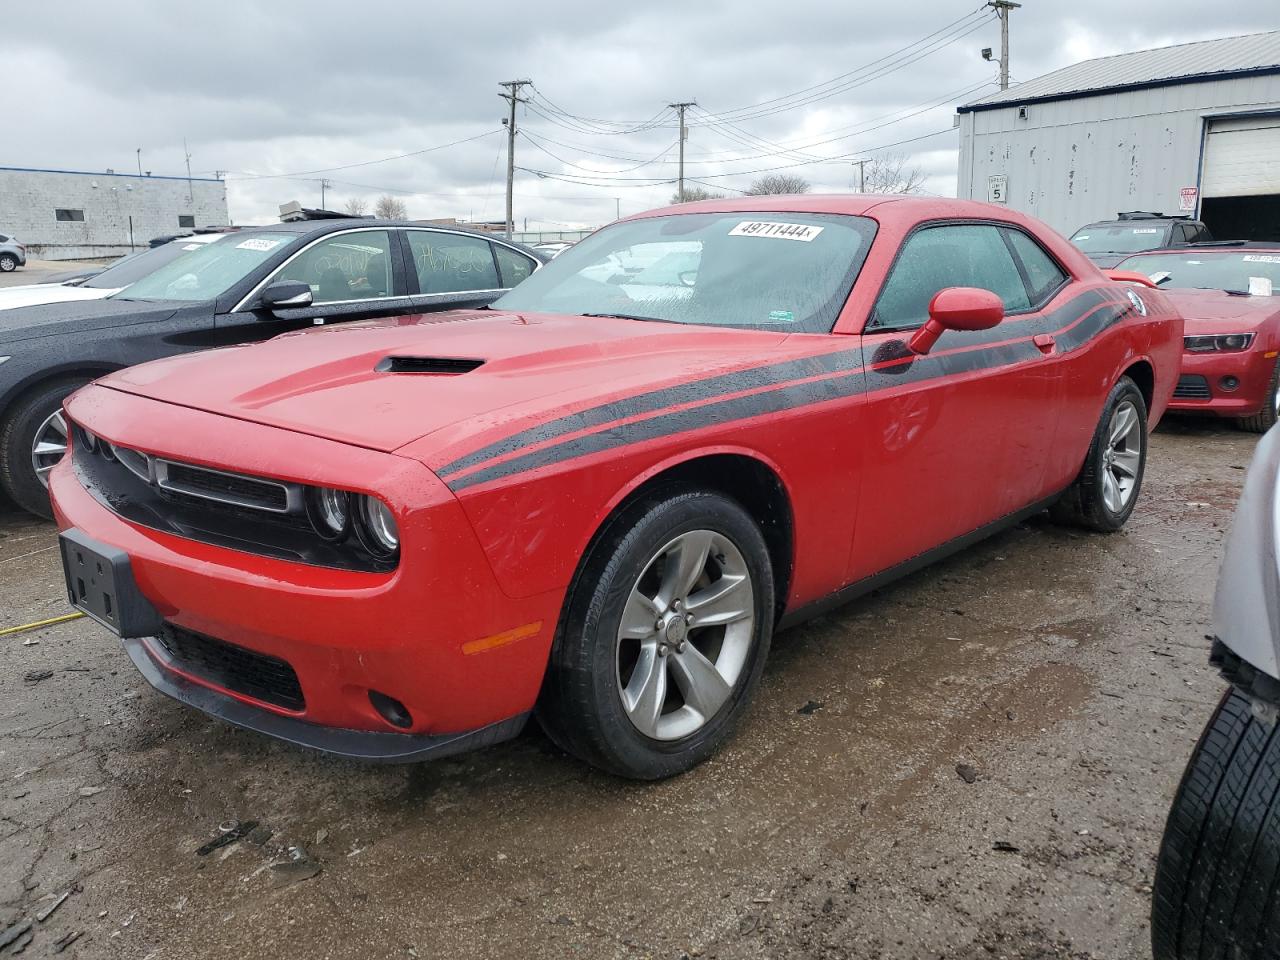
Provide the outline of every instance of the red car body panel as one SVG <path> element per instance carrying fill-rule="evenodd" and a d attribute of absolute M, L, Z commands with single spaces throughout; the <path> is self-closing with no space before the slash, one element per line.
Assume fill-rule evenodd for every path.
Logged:
<path fill-rule="evenodd" d="M 702 203 L 682 211 L 821 212 L 868 215 L 879 231 L 832 334 L 793 334 L 554 315 L 481 312 L 352 324 L 249 346 L 159 361 L 112 375 L 70 398 L 69 417 L 111 442 L 214 468 L 377 494 L 396 513 L 403 547 L 398 569 L 382 574 L 320 569 L 164 534 L 124 520 L 85 489 L 68 458 L 50 478 L 57 521 L 128 552 L 142 594 L 177 625 L 289 661 L 306 691 L 305 722 L 354 730 L 391 731 L 367 699 L 371 688 L 403 700 L 415 718 L 410 734 L 472 730 L 529 711 L 536 698 L 564 598 L 580 559 L 610 513 L 644 482 L 679 464 L 721 454 L 750 459 L 775 475 L 790 502 L 792 555 L 784 601 L 790 617 L 833 595 L 1055 496 L 1077 476 L 1111 386 L 1128 371 L 1149 394 L 1151 425 L 1159 421 L 1174 386 L 1181 352 L 1181 321 L 1160 292 L 1111 283 L 1069 242 L 1017 213 L 977 203 L 915 199 L 788 197 Z M 991 330 L 946 333 L 925 357 L 905 349 L 911 331 L 863 333 L 864 322 L 903 238 L 921 223 L 959 218 L 1011 223 L 1038 237 L 1072 277 L 1040 311 L 1008 317 Z M 394 354 L 483 359 L 484 365 L 459 376 L 395 375 L 373 369 Z"/>

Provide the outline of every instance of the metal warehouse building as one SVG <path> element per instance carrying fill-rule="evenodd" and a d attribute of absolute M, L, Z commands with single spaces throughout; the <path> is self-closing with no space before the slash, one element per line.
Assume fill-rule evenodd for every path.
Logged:
<path fill-rule="evenodd" d="M 1141 210 L 1199 215 L 1218 238 L 1280 240 L 1280 31 L 1168 47 L 1090 60 L 1029 81 L 960 108 L 959 197 L 1002 203 L 1039 217 L 1066 234 L 1091 221 L 1114 218 L 1119 211 Z"/>
<path fill-rule="evenodd" d="M 225 183 L 217 179 L 177 177 L 0 167 L 0 233 L 13 235 L 28 246 L 29 256 L 45 259 L 69 259 L 114 256 L 148 244 L 153 237 L 168 236 L 199 226 L 222 225 L 229 223 Z"/>

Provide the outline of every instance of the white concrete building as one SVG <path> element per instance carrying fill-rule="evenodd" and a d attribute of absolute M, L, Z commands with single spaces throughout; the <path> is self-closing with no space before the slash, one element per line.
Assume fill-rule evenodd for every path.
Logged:
<path fill-rule="evenodd" d="M 27 245 L 30 257 L 45 259 L 72 259 L 111 256 L 146 247 L 152 237 L 176 234 L 199 226 L 224 225 L 229 221 L 225 182 L 216 179 L 158 176 L 0 167 L 0 232 L 14 236 Z"/>
<path fill-rule="evenodd" d="M 1086 61 L 1037 78 L 959 108 L 960 141 L 958 187 L 959 197 L 1003 203 L 1040 218 L 1067 235 L 1087 222 L 1114 218 L 1119 211 L 1141 210 L 1199 215 L 1218 238 L 1280 240 L 1280 31 L 1166 47 Z"/>

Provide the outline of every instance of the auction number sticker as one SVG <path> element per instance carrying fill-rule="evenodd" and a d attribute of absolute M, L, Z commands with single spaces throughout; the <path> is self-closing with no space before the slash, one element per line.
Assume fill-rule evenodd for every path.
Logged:
<path fill-rule="evenodd" d="M 730 236 L 758 236 L 806 242 L 810 242 L 823 231 L 824 227 L 805 224 L 763 221 L 744 221 L 735 226 L 729 233 Z"/>
<path fill-rule="evenodd" d="M 1268 263 L 1280 263 L 1280 256 L 1268 255 L 1244 255 L 1242 259 L 1245 262 Z"/>
<path fill-rule="evenodd" d="M 282 241 L 276 239 L 258 238 L 250 238 L 240 242 L 236 245 L 238 249 L 244 249 L 265 252 L 272 250 L 279 245 Z"/>
<path fill-rule="evenodd" d="M 1146 228 L 1133 229 L 1133 234 L 1144 235 L 1155 235 L 1161 233 L 1160 229 Z"/>

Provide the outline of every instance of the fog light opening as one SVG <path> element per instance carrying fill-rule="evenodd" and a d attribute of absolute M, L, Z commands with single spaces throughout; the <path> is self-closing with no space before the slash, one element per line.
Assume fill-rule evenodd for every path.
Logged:
<path fill-rule="evenodd" d="M 382 718 L 397 728 L 406 729 L 412 726 L 412 718 L 407 708 L 398 700 L 374 690 L 369 690 L 369 699 L 372 705 Z"/>
<path fill-rule="evenodd" d="M 1239 379 L 1234 376 L 1223 376 L 1219 382 L 1219 386 L 1226 391 L 1234 391 L 1239 387 L 1240 383 Z"/>

